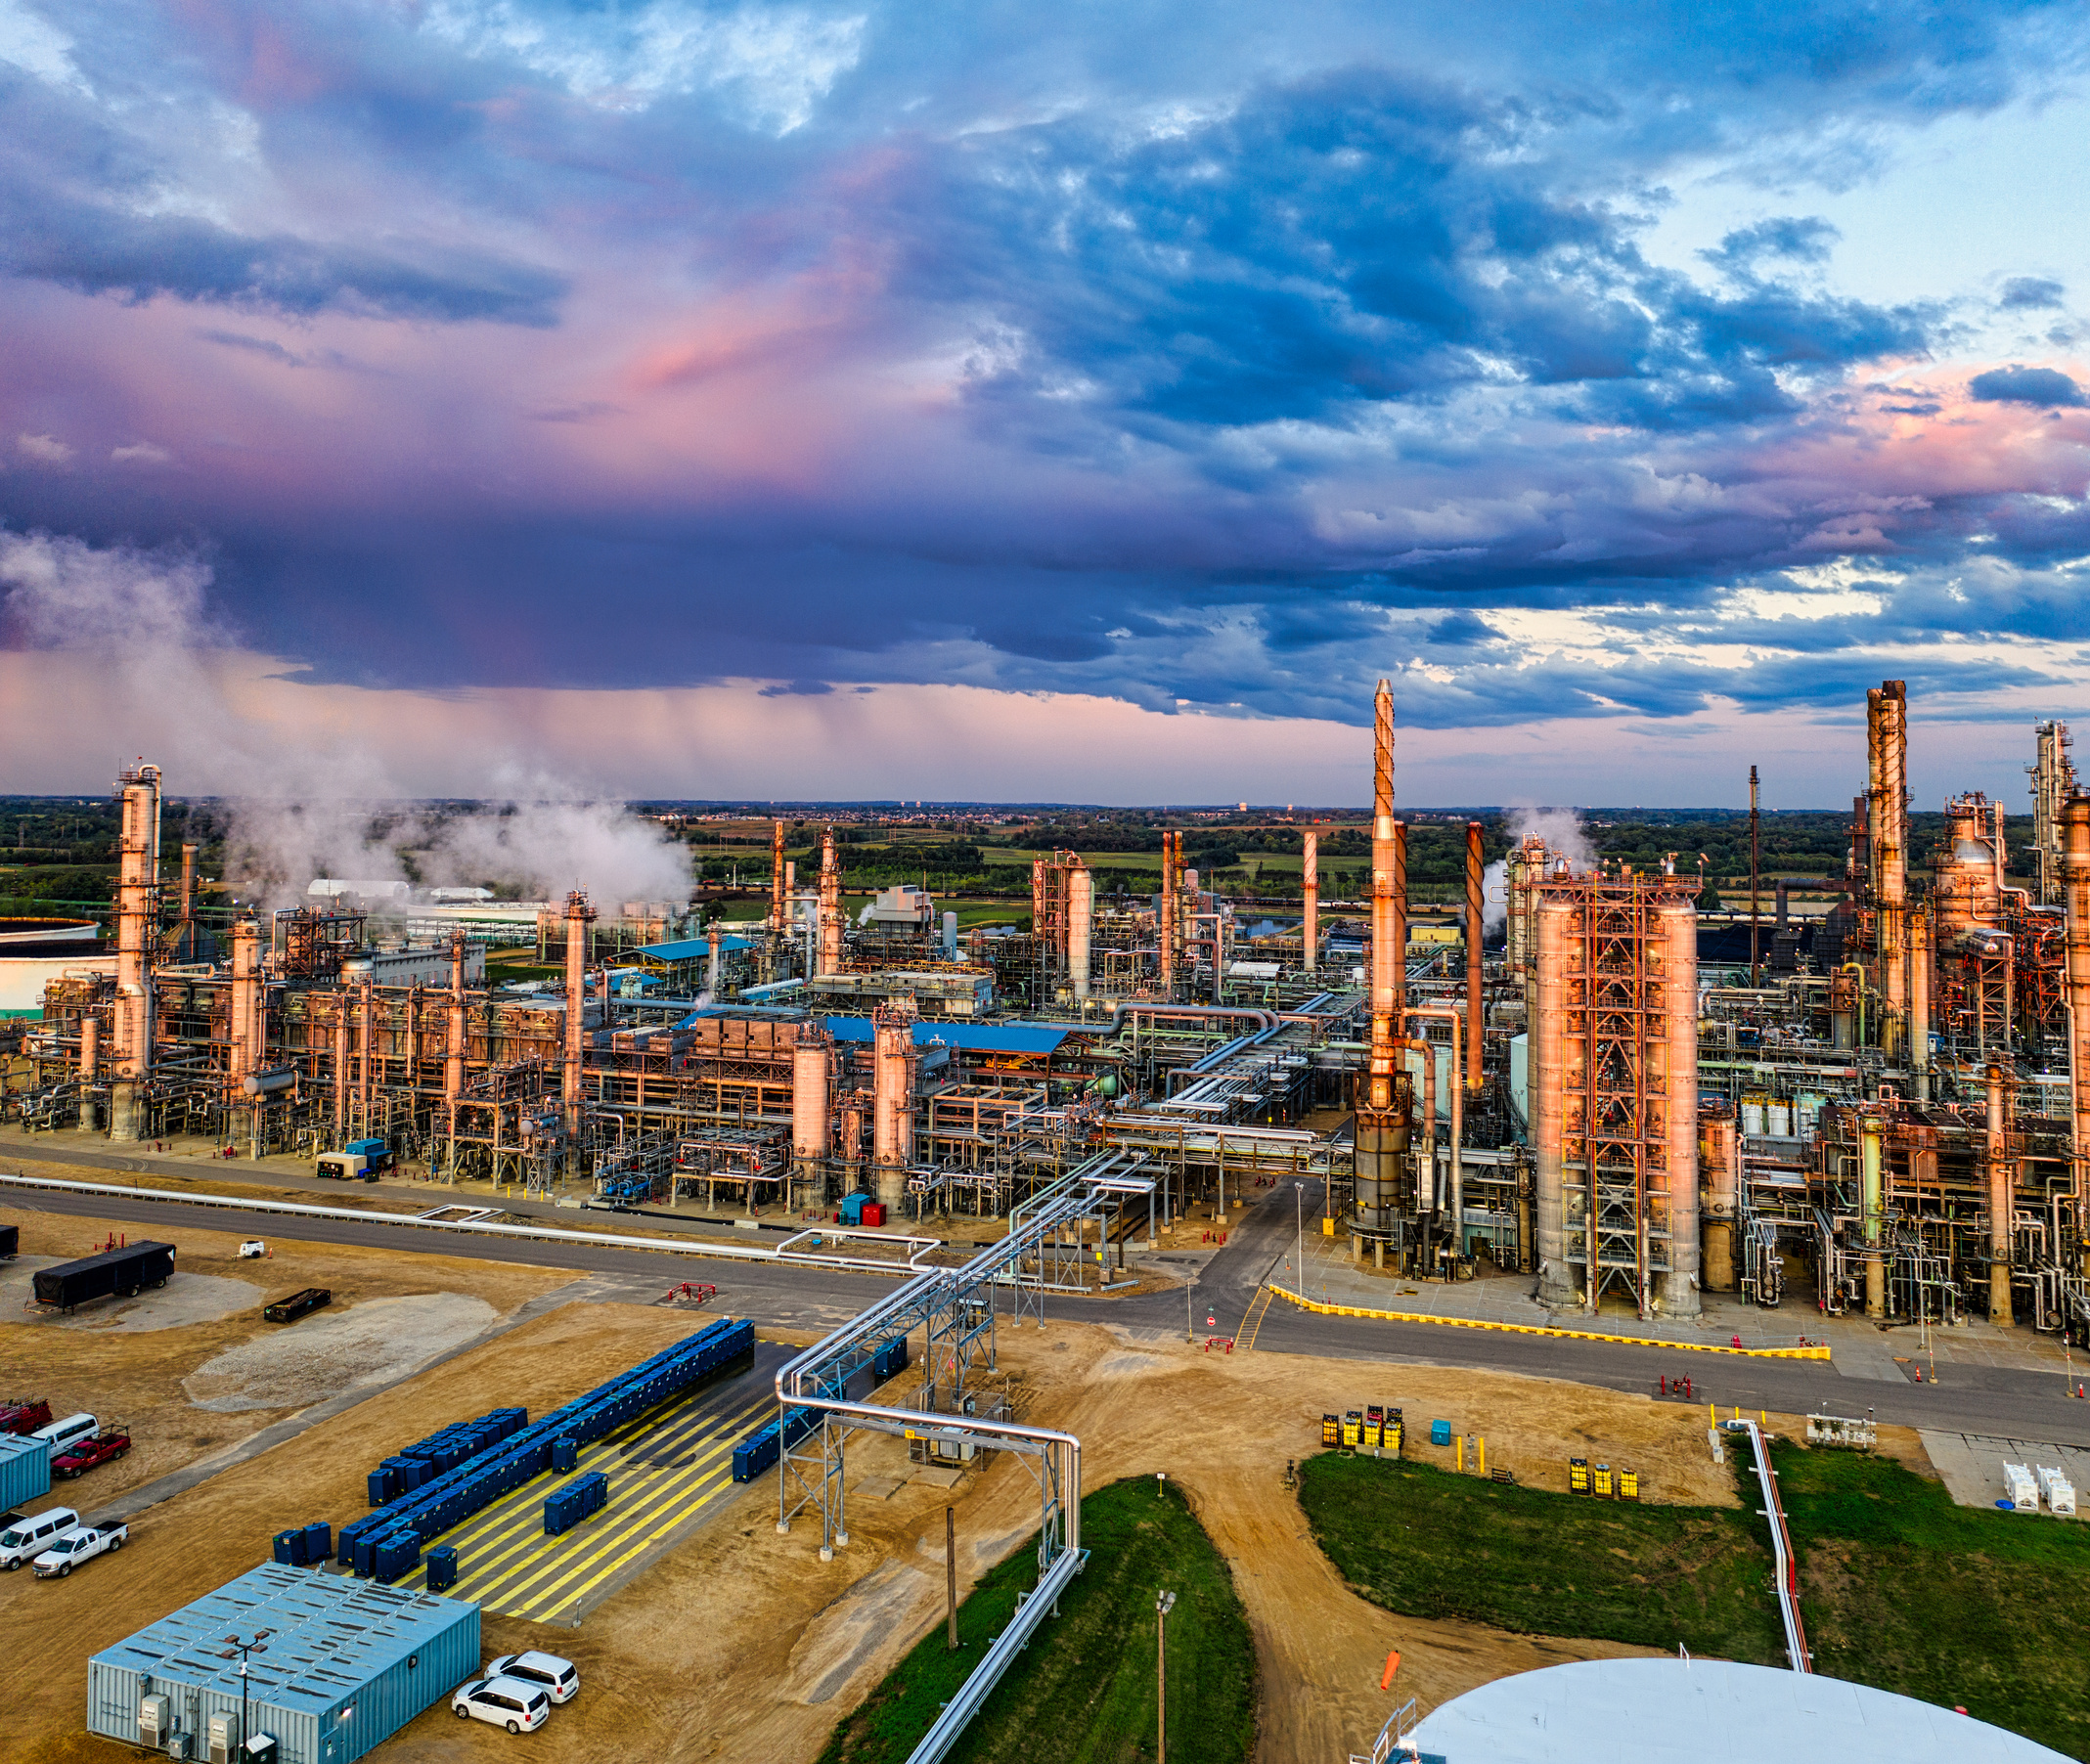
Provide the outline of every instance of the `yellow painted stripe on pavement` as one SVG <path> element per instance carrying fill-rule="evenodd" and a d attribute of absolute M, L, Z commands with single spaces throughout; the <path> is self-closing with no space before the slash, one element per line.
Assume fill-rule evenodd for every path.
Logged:
<path fill-rule="evenodd" d="M 1552 1327 L 1340 1305 L 1315 1301 L 1272 1285 L 1267 1290 L 1299 1307 L 1316 1313 L 1423 1324 L 1719 1354 L 1793 1360 L 1830 1360 L 1833 1354 L 1827 1345 L 1788 1347 L 1754 1347 L 1631 1337 Z"/>

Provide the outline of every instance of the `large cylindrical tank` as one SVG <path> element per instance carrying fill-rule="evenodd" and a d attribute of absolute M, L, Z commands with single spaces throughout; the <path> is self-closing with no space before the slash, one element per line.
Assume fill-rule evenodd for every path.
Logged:
<path fill-rule="evenodd" d="M 1414 1213 L 1414 1168 L 1410 1153 L 1411 1080 L 1405 1072 L 1396 1072 L 1390 1082 L 1391 1105 L 1383 1111 L 1359 1107 L 1355 1122 L 1355 1170 L 1353 1230 L 1382 1239 L 1393 1236 L 1397 1226 Z"/>
<path fill-rule="evenodd" d="M 1687 899 L 1662 901 L 1653 916 L 1662 933 L 1658 945 L 1661 1001 L 1668 1034 L 1656 1057 L 1662 1062 L 1670 1267 L 1662 1291 L 1663 1307 L 1669 1316 L 1695 1316 L 1699 1313 L 1700 1238 L 1697 1069 L 1698 1014 L 1695 903 Z"/>
<path fill-rule="evenodd" d="M 2001 897 L 1996 883 L 1994 854 L 1981 805 L 1958 798 L 1946 806 L 1946 837 L 1935 856 L 1933 900 L 1936 942 L 1941 946 L 1949 946 L 1975 925 L 1995 926 L 2001 923 Z"/>
<path fill-rule="evenodd" d="M 1699 1144 L 1703 1245 L 1701 1279 L 1706 1290 L 1720 1292 L 1736 1291 L 1738 1280 L 1734 1253 L 1734 1234 L 1739 1196 L 1739 1141 L 1735 1115 L 1727 1103 L 1702 1104 L 1699 1120 Z"/>
<path fill-rule="evenodd" d="M 1552 1304 L 1573 1303 L 1578 1296 L 1578 1279 L 1566 1259 L 1566 1205 L 1563 1184 L 1563 1145 L 1567 1050 L 1564 1037 L 1565 961 L 1579 909 L 1569 899 L 1542 895 L 1537 898 L 1533 947 L 1534 1007 L 1530 1028 L 1531 1104 L 1535 1157 L 1536 1223 L 1540 1301 Z"/>
<path fill-rule="evenodd" d="M 895 1210 L 905 1201 L 907 1172 L 912 1159 L 913 1050 L 912 1043 L 912 1012 L 901 1005 L 880 1005 L 874 1012 L 875 1052 L 874 1061 L 873 1158 L 877 1198 Z"/>
<path fill-rule="evenodd" d="M 1089 996 L 1090 974 L 1090 949 L 1093 916 L 1093 874 L 1086 865 L 1075 865 L 1067 871 L 1068 952 L 1068 972 L 1071 991 L 1076 1000 L 1085 1000 Z"/>
<path fill-rule="evenodd" d="M 793 1152 L 801 1165 L 828 1157 L 831 1147 L 831 1040 L 823 1031 L 808 1026 L 802 1027 L 793 1049 L 793 1087 L 792 1110 Z"/>

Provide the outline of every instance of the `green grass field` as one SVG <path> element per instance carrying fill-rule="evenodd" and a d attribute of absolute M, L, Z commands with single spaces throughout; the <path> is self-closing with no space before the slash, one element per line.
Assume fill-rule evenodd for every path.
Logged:
<path fill-rule="evenodd" d="M 1955 1506 L 1945 1489 L 1887 1458 L 1775 1445 L 1772 1456 L 1801 1566 L 1801 1612 L 1817 1671 L 1954 1706 L 2076 1758 L 2090 1757 L 2090 1526 L 2059 1519 Z"/>
<path fill-rule="evenodd" d="M 1156 1756 L 1156 1591 L 1178 1594 L 1168 1624 L 1169 1758 L 1177 1764 L 1241 1764 L 1255 1749 L 1256 1691 L 1254 1646 L 1229 1571 L 1173 1483 L 1158 1497 L 1153 1479 L 1133 1478 L 1088 1494 L 1082 1503 L 1083 1540 L 1091 1560 L 1062 1601 L 1058 1618 L 1046 1618 L 949 1756 L 961 1764 L 1128 1764 Z M 959 1609 L 960 1650 L 950 1654 L 941 1624 L 833 1731 L 821 1764 L 901 1764 L 1013 1612 L 1018 1592 L 1036 1583 L 1035 1537 L 983 1578 Z"/>
<path fill-rule="evenodd" d="M 1367 1599 L 1404 1616 L 1465 1619 L 1515 1632 L 1602 1639 L 1769 1664 L 1782 1663 L 1781 1632 L 1768 1582 L 1768 1557 L 1742 1512 L 1727 1509 L 1642 1505 L 1497 1484 L 1422 1464 L 1327 1454 L 1304 1462 L 1300 1498 L 1317 1540 L 1341 1572 Z"/>

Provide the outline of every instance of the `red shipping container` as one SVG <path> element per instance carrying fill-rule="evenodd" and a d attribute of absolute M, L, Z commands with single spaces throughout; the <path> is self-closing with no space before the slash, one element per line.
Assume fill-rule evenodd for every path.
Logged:
<path fill-rule="evenodd" d="M 882 1203 L 867 1202 L 862 1211 L 862 1222 L 865 1227 L 874 1228 L 881 1227 L 885 1221 L 885 1210 Z"/>

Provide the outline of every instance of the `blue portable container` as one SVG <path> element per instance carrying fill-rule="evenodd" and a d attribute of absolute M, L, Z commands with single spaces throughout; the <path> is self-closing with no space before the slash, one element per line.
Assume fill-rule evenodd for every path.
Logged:
<path fill-rule="evenodd" d="M 578 1442 L 569 1436 L 562 1436 L 553 1442 L 552 1453 L 552 1465 L 555 1472 L 569 1473 L 577 1468 Z"/>
<path fill-rule="evenodd" d="M 1432 1419 L 1430 1426 L 1430 1444 L 1437 1446 L 1448 1446 L 1451 1442 L 1451 1433 L 1449 1421 L 1443 1419 Z"/>
<path fill-rule="evenodd" d="M 455 1585 L 458 1574 L 457 1555 L 453 1546 L 441 1545 L 432 1548 L 426 1552 L 426 1587 L 429 1592 L 442 1592 Z"/>
<path fill-rule="evenodd" d="M 418 1565 L 421 1559 L 421 1539 L 411 1529 L 388 1536 L 374 1550 L 374 1578 L 388 1585 Z"/>
<path fill-rule="evenodd" d="M 302 1528 L 305 1541 L 305 1564 L 310 1565 L 324 1563 L 332 1553 L 332 1533 L 330 1524 L 326 1521 L 312 1521 Z"/>
<path fill-rule="evenodd" d="M 383 1506 L 394 1495 L 390 1474 L 381 1467 L 370 1472 L 367 1479 L 369 1504 L 375 1508 Z"/>
<path fill-rule="evenodd" d="M 30 1502 L 48 1493 L 51 1486 L 50 1467 L 52 1448 L 49 1439 L 0 1433 L 0 1511 L 22 1509 Z"/>
<path fill-rule="evenodd" d="M 357 1536 L 352 1546 L 352 1571 L 359 1576 L 368 1577 L 374 1574 L 377 1539 L 373 1534 L 363 1533 Z"/>
<path fill-rule="evenodd" d="M 276 1564 L 284 1566 L 305 1566 L 307 1561 L 304 1551 L 304 1533 L 300 1528 L 277 1533 L 272 1542 L 272 1559 Z"/>

